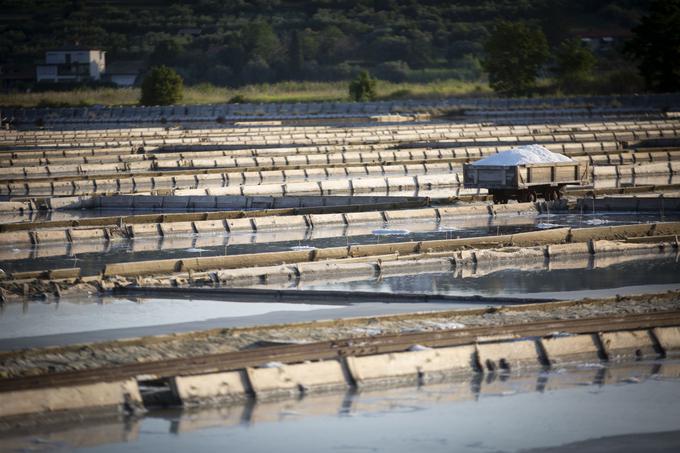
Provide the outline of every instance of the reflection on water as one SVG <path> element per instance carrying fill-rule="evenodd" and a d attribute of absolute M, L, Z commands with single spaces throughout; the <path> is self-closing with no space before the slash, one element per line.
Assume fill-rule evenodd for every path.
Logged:
<path fill-rule="evenodd" d="M 0 433 L 0 443 L 6 451 L 48 451 L 62 448 L 96 452 L 161 451 L 223 451 L 227 444 L 230 451 L 280 451 L 287 452 L 360 451 L 394 452 L 509 451 L 546 448 L 563 451 L 576 442 L 589 442 L 600 447 L 616 441 L 617 436 L 636 434 L 641 450 L 676 451 L 680 443 L 680 363 L 671 359 L 613 364 L 595 363 L 543 371 L 526 371 L 508 375 L 481 375 L 418 387 L 386 388 L 306 396 L 296 400 L 250 401 L 245 404 L 186 410 L 175 409 L 153 410 L 141 418 L 113 418 L 64 426 L 43 426 L 24 432 Z"/>
<path fill-rule="evenodd" d="M 597 189 L 618 188 L 642 186 L 671 185 L 680 184 L 680 175 L 674 174 L 668 174 L 664 175 L 653 175 L 633 176 L 618 178 L 595 178 L 593 181 L 593 187 Z"/>
<path fill-rule="evenodd" d="M 105 209 L 101 210 L 92 209 L 88 210 L 66 210 L 42 212 L 8 213 L 0 213 L 0 223 L 27 222 L 53 220 L 74 220 L 85 218 L 107 216 L 122 216 L 149 213 L 172 212 L 174 211 L 166 209 L 159 210 L 153 209 Z M 592 188 L 601 189 L 656 185 L 680 185 L 680 175 L 676 174 L 670 175 L 655 175 L 624 178 L 598 178 L 593 180 Z M 448 188 L 420 189 L 395 191 L 377 190 L 369 194 L 375 196 L 446 198 L 477 193 L 477 191 L 458 187 Z M 184 210 L 179 210 L 173 212 L 187 212 Z M 485 189 L 479 193 L 486 193 Z M 207 211 L 203 207 L 200 211 Z"/>
<path fill-rule="evenodd" d="M 422 269 L 416 266 L 382 277 L 352 276 L 319 280 L 299 280 L 284 284 L 255 285 L 254 288 L 350 291 L 437 294 L 461 296 L 462 300 L 439 302 L 392 300 L 387 297 L 359 303 L 351 299 L 327 301 L 305 299 L 302 292 L 299 300 L 286 299 L 286 303 L 258 300 L 235 302 L 227 296 L 187 295 L 184 299 L 179 295 L 133 298 L 89 296 L 69 296 L 62 299 L 0 305 L 0 349 L 13 349 L 37 346 L 64 344 L 202 329 L 332 319 L 426 311 L 448 310 L 503 304 L 508 302 L 475 301 L 474 296 L 567 299 L 658 292 L 680 288 L 680 264 L 676 255 L 664 253 L 645 255 L 584 256 L 563 260 L 517 263 L 495 263 L 491 265 L 449 270 L 440 265 Z"/>
<path fill-rule="evenodd" d="M 578 256 L 567 260 L 521 263 L 493 263 L 455 270 L 451 272 L 441 272 L 404 274 L 373 279 L 348 278 L 342 282 L 327 281 L 299 284 L 298 289 L 312 289 L 442 294 L 458 296 L 501 296 L 524 295 L 535 297 L 587 297 L 594 295 L 593 291 L 646 286 L 648 292 L 657 286 L 663 289 L 680 288 L 680 261 L 676 255 L 663 254 L 643 255 Z"/>
<path fill-rule="evenodd" d="M 340 247 L 355 244 L 374 244 L 386 242 L 416 241 L 517 233 L 536 229 L 568 226 L 576 228 L 603 225 L 615 225 L 680 220 L 680 214 L 662 215 L 655 213 L 608 213 L 535 214 L 505 215 L 494 217 L 485 216 L 445 217 L 439 223 L 431 221 L 409 221 L 369 223 L 346 226 L 309 229 L 287 229 L 246 233 L 155 237 L 108 241 L 81 241 L 72 244 L 58 243 L 23 247 L 0 247 L 0 261 L 4 262 L 3 269 L 8 272 L 74 267 L 80 267 L 84 275 L 98 274 L 107 263 L 204 256 L 229 255 L 294 250 L 306 248 Z"/>

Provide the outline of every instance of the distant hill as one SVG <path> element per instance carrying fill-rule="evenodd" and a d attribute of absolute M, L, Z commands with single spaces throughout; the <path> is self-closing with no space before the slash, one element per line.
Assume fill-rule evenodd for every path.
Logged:
<path fill-rule="evenodd" d="M 647 8 L 649 1 L 633 0 L 473 0 L 451 1 L 405 0 L 322 0 L 300 1 L 272 0 L 199 0 L 178 2 L 154 0 L 1 0 L 0 6 L 0 63 L 32 63 L 41 59 L 46 49 L 76 44 L 107 50 L 107 60 L 142 60 L 149 64 L 165 64 L 175 67 L 190 84 L 202 82 L 231 86 L 285 80 L 345 80 L 362 68 L 367 68 L 383 80 L 420 82 L 449 78 L 477 81 L 481 76 L 482 45 L 495 19 L 524 20 L 540 24 L 553 47 L 567 37 L 613 37 L 623 40 Z M 627 63 L 614 50 L 601 54 L 607 65 Z"/>

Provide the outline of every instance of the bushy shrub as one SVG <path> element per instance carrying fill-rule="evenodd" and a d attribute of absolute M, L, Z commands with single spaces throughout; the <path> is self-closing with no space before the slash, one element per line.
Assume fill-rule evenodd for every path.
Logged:
<path fill-rule="evenodd" d="M 350 98 L 357 102 L 374 101 L 377 96 L 376 85 L 377 87 L 377 80 L 372 77 L 367 71 L 361 71 L 358 76 L 354 80 L 350 82 L 349 89 Z"/>
<path fill-rule="evenodd" d="M 237 94 L 229 99 L 227 102 L 230 104 L 239 104 L 248 102 L 246 98 L 242 95 L 241 94 Z"/>
<path fill-rule="evenodd" d="M 183 97 L 183 78 L 172 69 L 165 66 L 159 66 L 153 67 L 145 77 L 142 83 L 140 104 L 145 105 L 170 105 L 179 102 Z"/>

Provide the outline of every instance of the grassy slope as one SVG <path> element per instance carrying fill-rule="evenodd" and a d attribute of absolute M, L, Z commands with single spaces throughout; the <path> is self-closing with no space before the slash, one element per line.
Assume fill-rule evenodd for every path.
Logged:
<path fill-rule="evenodd" d="M 281 82 L 275 84 L 251 85 L 236 89 L 225 88 L 208 85 L 201 85 L 185 88 L 183 104 L 194 104 L 224 103 L 236 95 L 241 95 L 249 102 L 302 102 L 325 101 L 348 101 L 348 82 Z M 100 88 L 63 92 L 53 91 L 38 93 L 0 93 L 0 106 L 18 106 L 23 107 L 46 106 L 121 105 L 136 105 L 140 95 L 139 88 Z M 455 96 L 490 94 L 488 84 L 465 82 L 457 80 L 445 80 L 428 83 L 394 83 L 381 81 L 378 85 L 378 99 L 407 98 L 441 98 Z"/>

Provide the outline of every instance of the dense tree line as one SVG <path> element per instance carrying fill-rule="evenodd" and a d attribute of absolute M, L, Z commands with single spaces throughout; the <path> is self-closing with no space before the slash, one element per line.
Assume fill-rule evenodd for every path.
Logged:
<path fill-rule="evenodd" d="M 585 58 L 584 67 L 568 75 L 560 75 L 560 87 L 566 91 L 582 87 L 584 74 L 598 68 L 578 47 L 579 42 L 569 39 L 586 30 L 603 30 L 621 33 L 638 25 L 649 6 L 649 0 L 460 0 L 449 2 L 430 0 L 238 0 L 148 1 L 118 0 L 0 0 L 0 62 L 35 62 L 47 48 L 73 43 L 106 49 L 108 61 L 138 59 L 150 67 L 164 65 L 175 69 L 189 85 L 203 82 L 232 86 L 288 80 L 349 80 L 367 68 L 375 77 L 395 81 L 426 81 L 448 78 L 479 80 L 485 71 L 501 92 L 523 93 L 532 88 L 525 75 L 518 73 L 510 86 L 502 86 L 493 74 L 499 69 L 492 58 L 494 34 L 506 27 L 517 27 L 534 34 L 528 38 L 532 43 L 540 38 L 538 55 L 525 55 L 523 61 L 531 66 L 532 77 L 571 66 L 570 60 Z M 631 71 L 631 59 L 625 57 L 620 46 L 597 55 L 599 70 Z"/>
<path fill-rule="evenodd" d="M 546 35 L 540 27 L 522 22 L 499 21 L 495 25 L 489 37 L 485 42 L 485 53 L 484 66 L 488 73 L 490 85 L 498 93 L 511 96 L 530 95 L 536 92 L 539 72 L 546 67 L 551 55 Z M 622 50 L 622 54 L 637 60 L 639 72 L 644 79 L 647 89 L 654 91 L 669 92 L 680 90 L 680 0 L 655 0 L 651 4 L 647 15 L 643 16 L 640 24 L 632 30 L 632 37 Z M 554 65 L 551 70 L 558 82 L 551 86 L 567 93 L 613 93 L 634 92 L 642 88 L 641 76 L 634 72 L 620 71 L 597 76 L 592 72 L 598 61 L 590 50 L 576 39 L 565 39 L 553 52 Z"/>

